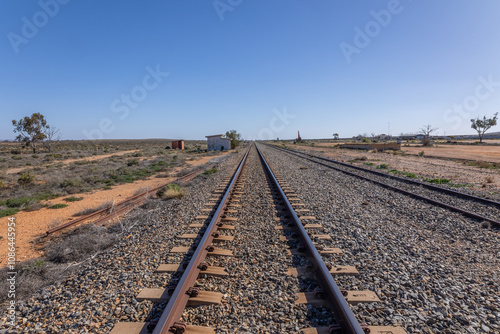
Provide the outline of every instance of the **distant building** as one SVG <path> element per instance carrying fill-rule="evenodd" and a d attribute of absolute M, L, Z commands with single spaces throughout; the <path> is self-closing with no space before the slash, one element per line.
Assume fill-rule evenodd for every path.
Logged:
<path fill-rule="evenodd" d="M 172 141 L 171 145 L 172 149 L 177 149 L 184 150 L 185 146 L 184 147 L 184 142 L 183 140 L 180 140 L 176 141 Z"/>
<path fill-rule="evenodd" d="M 206 136 L 207 140 L 207 149 L 208 151 L 215 150 L 229 150 L 231 147 L 231 139 L 227 138 L 226 139 L 224 135 L 220 134 L 216 135 Z"/>

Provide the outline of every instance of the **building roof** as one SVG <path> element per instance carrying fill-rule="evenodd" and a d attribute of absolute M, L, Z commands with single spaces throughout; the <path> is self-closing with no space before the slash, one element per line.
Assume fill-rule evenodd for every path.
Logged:
<path fill-rule="evenodd" d="M 216 135 L 204 136 L 207 138 L 216 137 L 220 137 L 224 139 L 226 139 L 223 134 L 220 134 Z"/>

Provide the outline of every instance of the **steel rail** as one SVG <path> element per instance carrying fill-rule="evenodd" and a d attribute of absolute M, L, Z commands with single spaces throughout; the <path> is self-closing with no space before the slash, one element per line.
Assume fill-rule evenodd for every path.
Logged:
<path fill-rule="evenodd" d="M 286 196 L 284 192 L 262 153 L 256 145 L 257 151 L 264 166 L 268 174 L 277 188 L 295 225 L 299 231 L 299 236 L 308 254 L 310 255 L 312 263 L 315 269 L 315 274 L 319 284 L 325 294 L 327 303 L 334 312 L 334 316 L 338 323 L 343 329 L 345 333 L 352 333 L 363 334 L 365 333 L 353 313 L 341 291 L 337 285 L 318 251 Z"/>
<path fill-rule="evenodd" d="M 141 201 L 145 201 L 147 199 L 146 197 L 149 193 L 153 193 L 157 190 L 173 182 L 169 182 L 153 188 L 146 191 L 123 200 L 114 205 L 110 205 L 102 209 L 79 218 L 60 225 L 46 231 L 46 235 L 52 234 L 68 227 L 87 220 L 91 219 L 95 217 L 100 216 L 95 222 L 101 223 L 107 220 L 107 219 L 115 217 L 118 214 L 134 207 Z M 201 168 L 193 171 L 177 178 L 174 182 L 185 182 L 191 178 L 199 174 L 205 168 Z M 112 212 L 108 211 L 113 208 L 118 208 Z M 213 163 L 207 167 L 213 168 Z"/>
<path fill-rule="evenodd" d="M 470 218 L 487 221 L 500 228 L 500 221 L 480 215 L 470 211 L 436 200 L 415 193 L 386 183 L 365 177 L 361 175 L 344 170 L 331 165 L 326 164 L 301 155 L 297 154 L 292 150 L 285 150 L 281 148 L 277 147 L 273 145 L 268 145 L 282 151 L 299 157 L 306 160 L 310 161 L 328 168 L 336 170 L 351 176 L 354 176 L 367 181 L 380 185 L 389 189 L 394 190 L 413 197 L 450 210 L 453 211 L 458 212 Z M 356 166 L 352 166 L 345 164 L 349 167 L 358 167 Z"/>
<path fill-rule="evenodd" d="M 430 189 L 446 193 L 452 195 L 486 203 L 500 208 L 500 202 L 485 198 L 460 192 L 455 190 L 442 187 L 427 183 L 417 180 L 413 180 L 394 175 L 389 174 L 358 166 L 314 155 L 310 154 L 287 148 L 278 147 L 274 145 L 267 145 L 286 151 L 292 152 L 296 154 L 308 156 L 314 158 L 325 161 L 337 164 L 350 168 L 356 169 L 365 172 L 392 179 L 411 184 L 419 185 L 424 187 Z"/>
<path fill-rule="evenodd" d="M 164 334 L 171 333 L 170 329 L 180 319 L 189 299 L 187 292 L 189 288 L 193 287 L 196 280 L 200 272 L 199 266 L 204 260 L 208 253 L 207 247 L 212 243 L 214 237 L 214 233 L 218 228 L 218 224 L 227 205 L 228 200 L 232 193 L 235 185 L 242 171 L 248 156 L 251 147 L 250 145 L 232 177 L 230 182 L 226 189 L 223 197 L 205 232 L 185 270 L 180 280 L 170 298 L 152 334 Z"/>

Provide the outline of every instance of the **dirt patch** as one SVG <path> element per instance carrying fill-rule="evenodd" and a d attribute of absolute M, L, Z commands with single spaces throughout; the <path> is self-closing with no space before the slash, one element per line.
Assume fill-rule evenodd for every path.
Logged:
<path fill-rule="evenodd" d="M 67 202 L 63 200 L 66 196 L 49 201 L 52 205 L 57 204 L 66 204 L 69 206 L 59 209 L 53 209 L 43 208 L 37 211 L 31 212 L 21 211 L 15 215 L 16 220 L 16 261 L 24 261 L 38 257 L 44 254 L 38 249 L 35 243 L 36 239 L 44 235 L 51 225 L 55 226 L 76 219 L 72 216 L 77 212 L 87 208 L 91 208 L 96 207 L 107 201 L 118 202 L 134 195 L 140 189 L 156 187 L 176 180 L 172 176 L 159 178 L 154 176 L 148 179 L 115 186 L 108 190 L 98 190 L 90 193 L 76 194 L 73 196 L 83 197 L 82 200 L 74 202 Z M 0 249 L 0 267 L 6 266 L 8 247 L 6 246 L 7 234 L 8 217 L 2 217 L 0 221 L 1 230 L 0 237 L 2 247 Z M 188 161 L 191 168 L 202 165 L 208 162 L 212 159 L 230 153 L 226 152 L 220 155 L 214 156 L 203 157 L 199 159 Z M 181 170 L 177 167 L 168 174 L 174 175 Z M 129 150 L 127 153 L 134 152 Z"/>
<path fill-rule="evenodd" d="M 203 157 L 200 157 L 194 158 L 191 160 L 186 160 L 186 163 L 190 164 L 191 166 L 195 166 L 207 163 L 215 157 L 213 156 L 207 156 Z M 221 153 L 216 157 L 222 157 L 230 153 L 231 152 L 226 151 L 226 152 Z"/>
<path fill-rule="evenodd" d="M 437 145 L 439 146 L 427 147 L 402 147 L 402 150 L 409 154 L 417 155 L 423 151 L 426 156 L 441 157 L 445 158 L 469 160 L 484 161 L 500 163 L 500 146 L 460 145 Z"/>

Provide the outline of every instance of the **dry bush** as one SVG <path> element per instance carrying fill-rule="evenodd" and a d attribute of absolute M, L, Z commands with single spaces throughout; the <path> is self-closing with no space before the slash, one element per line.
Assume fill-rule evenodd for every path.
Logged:
<path fill-rule="evenodd" d="M 494 183 L 495 180 L 493 176 L 488 176 L 485 178 L 485 182 L 488 183 Z"/>
<path fill-rule="evenodd" d="M 181 198 L 185 195 L 184 191 L 179 185 L 171 183 L 166 186 L 159 189 L 156 194 L 160 198 L 166 200 L 166 199 Z"/>
<path fill-rule="evenodd" d="M 116 235 L 108 232 L 106 228 L 96 226 L 93 224 L 88 224 L 77 228 L 66 235 L 64 239 L 56 241 L 47 246 L 46 253 L 47 260 L 56 263 L 66 263 L 80 261 L 90 256 L 111 246 L 116 240 Z"/>
<path fill-rule="evenodd" d="M 16 300 L 22 300 L 27 298 L 40 289 L 45 286 L 53 284 L 62 278 L 63 274 L 68 274 L 67 268 L 63 268 L 39 259 L 34 259 L 17 264 L 15 270 L 18 273 L 16 279 Z M 6 301 L 8 296 L 9 282 L 7 281 L 9 269 L 3 267 L 0 271 L 0 304 Z"/>

